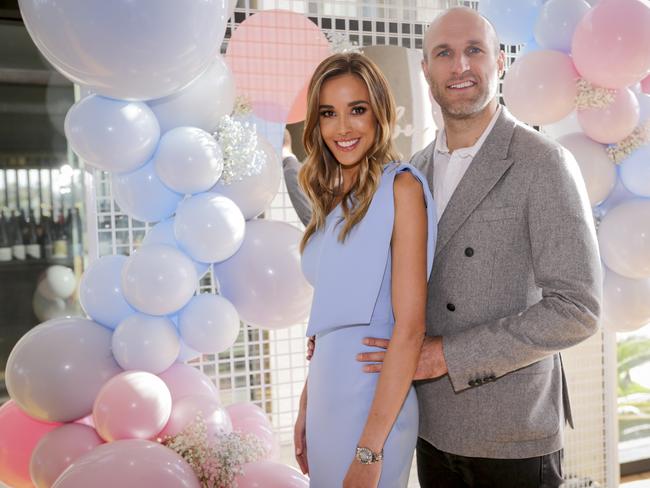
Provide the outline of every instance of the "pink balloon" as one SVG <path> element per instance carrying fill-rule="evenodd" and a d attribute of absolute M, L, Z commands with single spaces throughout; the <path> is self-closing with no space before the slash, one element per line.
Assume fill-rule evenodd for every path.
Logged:
<path fill-rule="evenodd" d="M 94 429 L 85 425 L 70 423 L 61 426 L 45 435 L 39 442 L 33 452 L 30 464 L 31 479 L 38 488 L 50 488 L 67 467 L 83 455 L 103 443 L 102 440 Z"/>
<path fill-rule="evenodd" d="M 35 420 L 22 411 L 12 399 L 0 407 L 0 482 L 15 488 L 32 488 L 33 486 L 28 469 L 33 450 L 44 435 L 62 425 L 57 423 L 48 423 Z"/>
<path fill-rule="evenodd" d="M 307 101 L 308 87 L 309 83 L 307 81 L 301 90 L 294 99 L 286 121 L 287 124 L 292 124 L 304 121 L 306 117 Z"/>
<path fill-rule="evenodd" d="M 272 426 L 265 412 L 257 406 L 249 402 L 242 402 L 226 407 L 231 419 L 233 431 L 245 434 L 252 434 L 261 440 L 267 454 L 266 459 L 279 459 L 280 455 L 280 448 Z"/>
<path fill-rule="evenodd" d="M 228 414 L 214 397 L 203 395 L 195 395 L 191 396 L 186 396 L 175 401 L 172 408 L 170 417 L 168 422 L 158 437 L 163 439 L 167 436 L 174 436 L 182 431 L 195 420 L 200 415 L 206 423 L 208 436 L 211 437 L 219 433 L 223 433 L 227 434 L 232 432 L 232 425 Z"/>
<path fill-rule="evenodd" d="M 234 32 L 228 44 L 226 58 L 236 82 L 238 93 L 249 98 L 257 115 L 264 118 L 263 114 L 269 115 L 267 104 L 276 104 L 282 111 L 283 123 L 291 109 L 295 98 L 308 81 L 317 65 L 331 53 L 329 43 L 320 29 L 304 15 L 282 10 L 267 10 L 248 17 Z"/>
<path fill-rule="evenodd" d="M 259 462 L 245 464 L 242 468 L 242 474 L 234 478 L 238 488 L 309 488 L 309 480 L 296 469 L 286 465 L 269 461 L 261 461 Z"/>
<path fill-rule="evenodd" d="M 168 387 L 171 394 L 172 400 L 174 402 L 183 397 L 193 395 L 205 395 L 213 397 L 219 401 L 219 391 L 215 385 L 208 376 L 195 367 L 180 363 L 176 363 L 159 375 Z"/>
<path fill-rule="evenodd" d="M 569 115 L 575 105 L 578 75 L 569 56 L 561 52 L 549 50 L 537 50 L 529 53 L 518 59 L 507 72 L 503 84 L 503 97 L 508 108 L 516 117 L 530 124 L 539 125 L 550 124 L 558 121 Z"/>
<path fill-rule="evenodd" d="M 641 91 L 646 94 L 650 94 L 650 75 L 649 75 L 641 81 Z"/>
<path fill-rule="evenodd" d="M 155 437 L 164 427 L 170 417 L 172 402 L 169 390 L 163 381 L 155 375 L 147 372 L 137 371 L 126 371 L 114 377 L 103 386 L 96 399 L 93 410 L 93 417 L 97 431 L 102 438 L 109 442 L 121 439 L 150 439 Z"/>
<path fill-rule="evenodd" d="M 131 488 L 139 487 L 184 488 L 200 488 L 200 484 L 190 465 L 172 450 L 158 443 L 140 439 L 118 440 L 99 446 L 75 461 L 56 481 L 52 488 L 114 488 L 118 487 Z"/>
<path fill-rule="evenodd" d="M 640 111 L 638 100 L 632 91 L 628 89 L 621 89 L 617 91 L 614 101 L 606 107 L 602 108 L 591 108 L 583 110 L 578 110 L 577 115 L 578 121 L 584 133 L 593 140 L 604 144 L 615 143 L 627 137 L 636 127 L 639 121 Z"/>
<path fill-rule="evenodd" d="M 647 76 L 650 69 L 650 9 L 646 0 L 602 0 L 585 15 L 577 25 L 572 42 L 572 55 L 577 69 L 583 77 L 595 85 L 611 88 L 622 88 L 635 84 Z"/>

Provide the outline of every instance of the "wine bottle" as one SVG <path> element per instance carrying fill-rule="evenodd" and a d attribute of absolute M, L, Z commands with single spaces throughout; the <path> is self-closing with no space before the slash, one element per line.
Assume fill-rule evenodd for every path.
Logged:
<path fill-rule="evenodd" d="M 26 246 L 26 253 L 29 258 L 34 259 L 41 259 L 41 247 L 38 241 L 35 219 L 33 212 L 30 210 L 28 226 Z"/>
<path fill-rule="evenodd" d="M 49 215 L 42 218 L 41 224 L 43 229 L 43 234 L 41 239 L 42 247 L 42 256 L 48 261 L 52 259 L 53 253 L 53 223 Z"/>
<path fill-rule="evenodd" d="M 0 262 L 6 262 L 12 260 L 12 248 L 11 243 L 9 237 L 10 233 L 8 232 L 9 224 L 5 218 L 4 213 L 0 213 Z"/>
<path fill-rule="evenodd" d="M 26 250 L 24 242 L 23 228 L 21 224 L 22 220 L 20 216 L 15 220 L 14 224 L 12 240 L 12 252 L 14 259 L 19 260 L 26 260 Z"/>
<path fill-rule="evenodd" d="M 55 239 L 53 243 L 53 257 L 59 259 L 65 259 L 69 257 L 68 250 L 68 239 L 66 234 L 66 230 L 65 219 L 63 212 L 61 212 L 56 227 Z"/>

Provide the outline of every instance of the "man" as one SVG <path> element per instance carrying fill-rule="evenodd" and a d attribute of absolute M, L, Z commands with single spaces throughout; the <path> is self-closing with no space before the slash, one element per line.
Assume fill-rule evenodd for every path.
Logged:
<path fill-rule="evenodd" d="M 423 68 L 433 96 L 442 109 L 445 126 L 434 142 L 410 159 L 428 178 L 440 216 L 435 258 L 429 284 L 427 310 L 427 334 L 416 375 L 420 414 L 420 426 L 417 456 L 419 481 L 422 487 L 555 487 L 561 484 L 562 431 L 564 422 L 572 423 L 567 389 L 559 351 L 581 342 L 596 332 L 601 300 L 600 266 L 591 212 L 577 164 L 561 147 L 515 120 L 497 101 L 498 78 L 504 71 L 504 55 L 493 27 L 473 9 L 453 8 L 434 20 L 425 34 Z M 368 372 L 380 372 L 383 352 L 359 354 Z M 367 344 L 386 348 L 386 340 L 369 338 Z"/>

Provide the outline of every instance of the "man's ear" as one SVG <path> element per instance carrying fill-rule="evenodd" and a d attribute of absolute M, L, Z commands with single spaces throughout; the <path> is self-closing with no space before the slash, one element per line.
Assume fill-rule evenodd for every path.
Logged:
<path fill-rule="evenodd" d="M 499 79 L 500 77 L 501 79 L 505 72 L 505 52 L 501 49 L 498 54 L 497 61 Z"/>

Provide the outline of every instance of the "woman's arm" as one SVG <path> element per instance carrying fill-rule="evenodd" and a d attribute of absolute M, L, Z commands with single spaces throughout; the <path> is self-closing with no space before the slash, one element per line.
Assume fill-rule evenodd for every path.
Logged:
<path fill-rule="evenodd" d="M 309 470 L 307 458 L 306 431 L 306 419 L 307 397 L 307 379 L 305 382 L 300 400 L 299 410 L 294 429 L 294 436 L 295 458 L 303 474 L 308 474 Z"/>
<path fill-rule="evenodd" d="M 368 448 L 375 452 L 381 451 L 402 406 L 412 382 L 417 365 L 425 331 L 425 314 L 427 279 L 427 215 L 422 185 L 411 173 L 403 172 L 395 177 L 394 192 L 395 217 L 391 244 L 392 262 L 392 299 L 395 323 L 392 337 L 385 356 L 372 405 L 363 431 L 359 441 L 359 446 Z M 365 470 L 371 471 L 373 465 L 363 465 L 355 461 L 347 474 L 354 476 L 353 470 L 357 472 Z M 351 482 L 348 486 L 358 486 Z"/>

